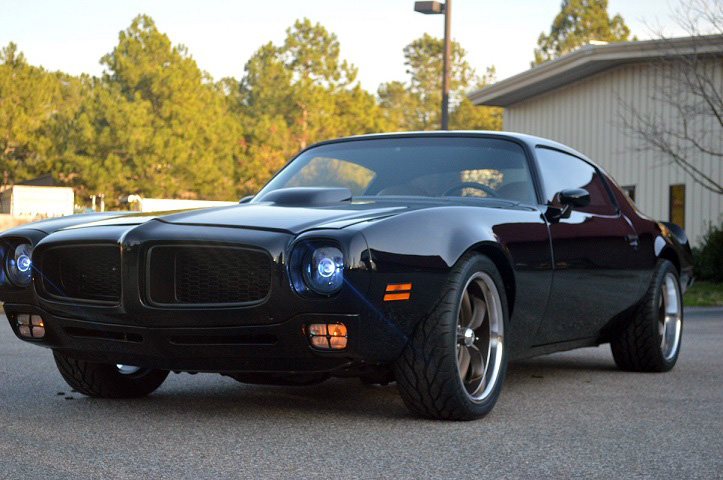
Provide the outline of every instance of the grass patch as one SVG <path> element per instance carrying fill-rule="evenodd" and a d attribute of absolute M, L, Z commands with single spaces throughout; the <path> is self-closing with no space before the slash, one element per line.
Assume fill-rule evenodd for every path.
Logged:
<path fill-rule="evenodd" d="M 684 296 L 684 306 L 723 306 L 723 283 L 704 281 L 696 281 L 692 287 L 687 290 Z"/>

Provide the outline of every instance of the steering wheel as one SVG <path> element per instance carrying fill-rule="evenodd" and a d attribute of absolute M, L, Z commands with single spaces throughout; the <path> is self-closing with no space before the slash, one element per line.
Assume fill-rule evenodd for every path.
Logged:
<path fill-rule="evenodd" d="M 496 191 L 489 187 L 485 185 L 479 183 L 473 182 L 461 182 L 446 190 L 441 196 L 449 196 L 453 193 L 457 191 L 461 190 L 465 188 L 471 188 L 483 191 L 487 194 L 487 196 L 499 198 L 499 196 Z"/>

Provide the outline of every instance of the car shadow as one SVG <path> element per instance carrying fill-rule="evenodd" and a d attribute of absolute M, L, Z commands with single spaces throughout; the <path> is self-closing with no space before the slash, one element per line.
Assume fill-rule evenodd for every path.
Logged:
<path fill-rule="evenodd" d="M 243 384 L 230 379 L 218 379 L 210 378 L 198 385 L 193 385 L 193 379 L 170 383 L 148 397 L 134 400 L 109 400 L 78 397 L 81 401 L 102 409 L 109 405 L 126 404 L 149 411 L 182 411 L 186 414 L 203 417 L 231 417 L 239 415 L 258 417 L 281 415 L 290 416 L 336 416 L 372 418 L 399 418 L 408 414 L 394 384 L 386 386 L 373 386 L 363 385 L 356 379 L 334 379 L 312 386 L 274 386 Z"/>
<path fill-rule="evenodd" d="M 229 378 L 202 374 L 197 377 L 182 374 L 178 377 L 172 376 L 166 385 L 149 397 L 133 400 L 108 400 L 87 398 L 76 394 L 76 399 L 100 413 L 107 409 L 135 411 L 140 408 L 149 413 L 167 414 L 172 411 L 201 418 L 222 418 L 246 416 L 257 418 L 283 415 L 291 419 L 298 417 L 338 416 L 371 419 L 424 420 L 411 414 L 403 404 L 395 384 L 385 386 L 361 384 L 357 379 L 331 379 L 313 386 L 272 386 L 243 384 Z M 512 362 L 508 367 L 504 390 L 512 394 L 528 394 L 537 390 L 541 381 L 566 383 L 579 381 L 590 383 L 597 373 L 613 372 L 617 370 L 611 358 L 595 357 L 568 353 L 539 357 Z"/>

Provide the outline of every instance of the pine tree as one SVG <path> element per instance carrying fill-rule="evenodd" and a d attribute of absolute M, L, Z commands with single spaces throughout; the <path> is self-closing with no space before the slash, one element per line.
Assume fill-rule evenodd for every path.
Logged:
<path fill-rule="evenodd" d="M 593 40 L 608 42 L 620 42 L 629 40 L 630 31 L 620 14 L 616 14 L 611 20 L 607 12 L 608 0 L 563 0 L 560 13 L 554 19 L 548 36 L 541 32 L 538 42 L 538 47 L 534 52 L 534 59 L 532 66 L 538 65 L 563 55 Z"/>
<path fill-rule="evenodd" d="M 406 83 L 395 81 L 382 84 L 378 90 L 379 101 L 385 112 L 387 118 L 396 125 L 399 130 L 431 130 L 440 128 L 441 102 L 443 40 L 425 34 L 420 38 L 415 40 L 404 48 L 405 63 L 410 80 Z M 485 84 L 493 77 L 478 77 L 465 58 L 466 52 L 458 42 L 453 41 L 451 47 L 450 93 L 451 119 L 450 126 L 455 129 L 483 129 L 496 130 L 501 128 L 500 111 L 489 107 L 474 107 L 464 95 L 470 90 Z M 494 74 L 493 66 L 489 71 Z"/>
<path fill-rule="evenodd" d="M 313 24 L 307 19 L 297 21 L 288 29 L 284 44 L 276 46 L 269 42 L 258 49 L 245 66 L 245 75 L 238 85 L 238 95 L 236 99 L 236 112 L 244 126 L 245 152 L 239 166 L 246 193 L 254 193 L 296 152 L 315 142 L 336 137 L 388 130 L 392 128 L 372 95 L 362 89 L 356 80 L 357 68 L 340 58 L 340 47 L 337 37 L 319 24 Z M 234 82 L 228 79 L 227 85 L 232 87 Z"/>
<path fill-rule="evenodd" d="M 42 154 L 50 145 L 49 139 L 40 133 L 44 126 L 57 108 L 57 103 L 60 99 L 60 84 L 57 77 L 41 68 L 29 65 L 14 43 L 11 43 L 0 51 L 0 176 L 0 184 L 9 185 L 41 173 L 46 165 L 46 159 Z"/>
<path fill-rule="evenodd" d="M 90 82 L 89 91 L 71 122 L 70 133 L 71 140 L 59 154 L 61 173 L 85 193 L 104 193 L 111 204 L 123 195 L 132 194 L 177 198 L 236 199 L 234 165 L 240 151 L 240 126 L 228 113 L 222 90 L 199 68 L 183 46 L 173 46 L 167 36 L 159 32 L 150 16 L 137 16 L 128 29 L 119 33 L 119 44 L 100 61 L 107 67 L 103 77 Z"/>

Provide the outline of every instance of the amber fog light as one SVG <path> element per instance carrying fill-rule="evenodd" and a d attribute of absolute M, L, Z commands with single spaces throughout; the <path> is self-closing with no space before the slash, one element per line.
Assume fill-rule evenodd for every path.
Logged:
<path fill-rule="evenodd" d="M 16 318 L 16 322 L 19 334 L 24 337 L 31 338 L 43 338 L 45 334 L 44 321 L 40 315 L 22 314 L 18 314 Z"/>
<path fill-rule="evenodd" d="M 312 346 L 319 349 L 327 349 L 338 350 L 346 348 L 348 339 L 347 334 L 347 330 L 346 325 L 339 323 L 333 324 L 310 324 L 308 327 L 308 337 Z"/>

